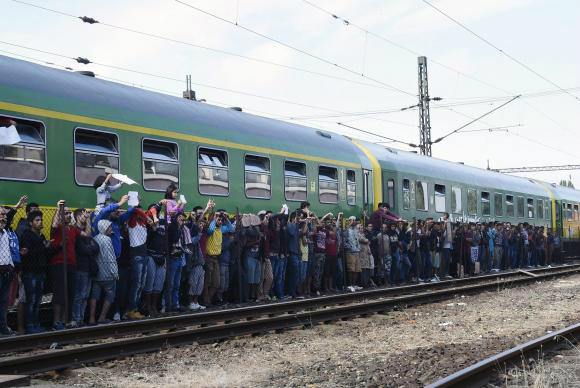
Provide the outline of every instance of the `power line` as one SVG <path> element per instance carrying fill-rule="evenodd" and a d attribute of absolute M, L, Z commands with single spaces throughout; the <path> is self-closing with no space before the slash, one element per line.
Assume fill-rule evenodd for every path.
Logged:
<path fill-rule="evenodd" d="M 353 129 L 360 132 L 364 133 L 381 138 L 388 140 L 392 142 L 403 144 L 413 148 L 417 148 L 418 146 L 412 143 L 406 142 L 396 139 L 381 135 L 365 130 L 339 122 L 335 124 L 342 126 Z"/>
<path fill-rule="evenodd" d="M 546 166 L 524 167 L 507 168 L 491 169 L 494 171 L 504 173 L 510 173 L 533 172 L 551 171 L 574 170 L 580 170 L 580 165 L 559 165 L 557 166 Z"/>
<path fill-rule="evenodd" d="M 271 41 L 277 44 L 324 63 L 358 76 L 372 81 L 409 96 L 416 97 L 416 94 L 408 92 L 397 87 L 384 82 L 356 71 L 343 65 L 339 64 L 315 54 L 282 41 L 278 39 L 274 38 L 233 21 L 227 19 L 202 9 L 180 0 L 173 0 L 176 2 L 199 12 L 226 23 L 244 30 L 255 35 Z"/>
<path fill-rule="evenodd" d="M 161 35 L 109 23 L 84 16 L 82 17 L 65 12 L 26 2 L 19 0 L 10 0 L 16 3 L 32 7 L 75 19 L 79 19 L 84 22 L 93 25 L 93 24 L 100 25 L 156 39 L 183 45 L 212 52 L 218 54 L 236 57 L 246 60 L 296 71 L 327 78 L 356 84 L 362 86 L 392 91 L 391 87 L 363 82 L 342 77 L 285 64 L 245 55 L 201 45 Z"/>
<path fill-rule="evenodd" d="M 421 0 L 426 4 L 448 19 L 452 21 L 471 34 L 488 45 L 496 50 L 509 59 L 530 72 L 567 94 L 574 98 L 575 100 L 580 101 L 580 98 L 568 92 L 560 86 L 521 61 L 517 59 L 491 42 L 468 27 L 456 19 L 452 17 L 443 11 L 426 0 Z"/>

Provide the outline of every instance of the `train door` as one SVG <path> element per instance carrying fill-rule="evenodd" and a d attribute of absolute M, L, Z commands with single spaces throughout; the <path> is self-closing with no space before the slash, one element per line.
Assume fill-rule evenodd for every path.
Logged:
<path fill-rule="evenodd" d="M 392 211 L 399 214 L 399 209 L 397 208 L 396 187 L 397 187 L 396 182 L 396 177 L 395 173 L 388 171 L 382 171 L 383 183 L 383 201 L 388 203 Z"/>
<path fill-rule="evenodd" d="M 554 201 L 555 203 L 554 210 L 555 208 L 555 214 L 551 215 L 555 218 L 556 229 L 555 233 L 556 233 L 562 237 L 564 237 L 563 234 L 563 220 L 564 216 L 562 210 L 562 202 L 560 201 Z"/>
<path fill-rule="evenodd" d="M 372 206 L 372 199 L 371 194 L 373 191 L 372 172 L 371 170 L 363 169 L 363 208 L 367 213 L 372 211 L 373 207 Z"/>

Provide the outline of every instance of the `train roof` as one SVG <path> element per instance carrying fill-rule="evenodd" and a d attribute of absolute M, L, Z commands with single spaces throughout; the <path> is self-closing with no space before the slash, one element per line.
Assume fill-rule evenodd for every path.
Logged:
<path fill-rule="evenodd" d="M 553 191 L 557 198 L 565 201 L 569 201 L 580 202 L 580 191 L 575 189 L 562 186 L 555 184 L 551 184 L 550 189 Z"/>
<path fill-rule="evenodd" d="M 436 158 L 396 149 L 377 145 L 372 143 L 364 143 L 372 151 L 384 169 L 423 176 L 435 177 L 448 181 L 462 183 L 468 186 L 488 188 L 517 193 L 524 193 L 544 197 L 548 196 L 547 189 L 539 183 L 527 178 L 509 175 Z"/>
<path fill-rule="evenodd" d="M 162 94 L 67 71 L 52 68 L 0 55 L 0 91 L 11 98 L 9 102 L 80 115 L 106 120 L 126 123 L 134 125 L 171 131 L 261 147 L 286 151 L 288 142 L 292 143 L 291 152 L 360 165 L 365 159 L 358 148 L 348 139 L 343 136 L 295 124 L 262 117 L 235 110 Z"/>

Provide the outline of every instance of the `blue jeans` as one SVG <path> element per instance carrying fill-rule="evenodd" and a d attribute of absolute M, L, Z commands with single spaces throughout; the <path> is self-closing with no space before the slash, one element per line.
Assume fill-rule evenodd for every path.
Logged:
<path fill-rule="evenodd" d="M 78 323 L 84 321 L 85 312 L 88 298 L 91 287 L 91 281 L 90 277 L 89 272 L 81 271 L 77 271 L 75 274 L 75 286 L 72 309 L 72 320 Z"/>
<path fill-rule="evenodd" d="M 337 268 L 335 280 L 336 288 L 339 290 L 343 290 L 345 285 L 344 272 L 344 262 L 343 264 L 344 259 L 340 254 L 337 258 Z"/>
<path fill-rule="evenodd" d="M 145 282 L 143 289 L 143 292 L 148 293 L 161 293 L 165 280 L 166 272 L 166 268 L 165 264 L 160 266 L 157 265 L 152 257 L 149 257 L 147 264 L 147 268 Z"/>
<path fill-rule="evenodd" d="M 6 317 L 8 300 L 11 282 L 12 282 L 14 274 L 13 272 L 6 272 L 1 274 L 0 275 L 0 331 L 5 331 L 8 329 Z"/>
<path fill-rule="evenodd" d="M 179 299 L 179 294 L 183 261 L 182 257 L 177 258 L 169 257 L 167 261 L 166 277 L 164 295 L 166 311 L 176 310 L 180 308 Z"/>
<path fill-rule="evenodd" d="M 137 310 L 137 306 L 139 301 L 140 295 L 144 287 L 147 274 L 147 265 L 150 258 L 149 256 L 136 256 L 131 258 L 131 276 L 129 294 L 128 307 L 128 311 L 132 311 Z"/>
<path fill-rule="evenodd" d="M 432 267 L 431 256 L 430 251 L 421 251 L 421 253 L 423 260 L 424 265 L 423 272 L 423 279 L 427 280 L 432 278 Z"/>
<path fill-rule="evenodd" d="M 389 274 L 390 279 L 389 280 L 391 285 L 396 284 L 402 277 L 402 273 L 401 258 L 400 253 L 397 249 L 397 251 L 391 253 L 391 265 L 390 276 Z"/>
<path fill-rule="evenodd" d="M 301 260 L 299 256 L 295 254 L 290 254 L 288 260 L 287 267 L 288 273 L 287 271 L 288 285 L 288 294 L 293 297 L 295 297 L 299 278 Z"/>
<path fill-rule="evenodd" d="M 26 298 L 26 305 L 25 310 L 27 327 L 32 328 L 38 327 L 40 325 L 39 316 L 39 309 L 45 282 L 46 276 L 44 273 L 24 272 L 22 277 Z"/>
<path fill-rule="evenodd" d="M 513 245 L 510 245 L 508 249 L 508 259 L 511 268 L 517 268 L 519 267 L 517 251 L 517 247 Z"/>
<path fill-rule="evenodd" d="M 277 255 L 271 255 L 270 258 L 273 274 L 273 291 L 277 298 L 282 298 L 284 295 L 284 275 L 286 263 L 286 259 L 281 257 Z"/>

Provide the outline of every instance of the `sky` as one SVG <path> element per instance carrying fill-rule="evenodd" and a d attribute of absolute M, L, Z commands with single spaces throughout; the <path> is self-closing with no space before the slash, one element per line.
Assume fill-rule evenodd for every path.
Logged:
<path fill-rule="evenodd" d="M 356 1 L 304 0 L 148 0 L 102 1 L 28 0 L 0 0 L 3 19 L 0 54 L 58 67 L 93 71 L 100 77 L 180 97 L 185 87 L 185 76 L 190 73 L 197 98 L 216 105 L 242 107 L 246 112 L 328 130 L 372 142 L 383 142 L 386 137 L 419 144 L 419 115 L 417 109 L 399 110 L 418 103 L 418 54 L 428 57 L 429 96 L 443 99 L 430 105 L 432 141 L 439 138 L 521 94 L 519 98 L 434 145 L 432 156 L 484 168 L 496 168 L 580 164 L 580 1 L 567 0 L 427 0 L 485 40 L 489 45 L 420 0 L 360 0 Z M 520 174 L 554 183 L 569 178 L 580 189 L 580 170 Z M 88 24 L 68 15 L 92 17 L 101 23 Z M 81 65 L 70 58 L 81 56 L 96 63 Z M 164 40 L 128 31 L 137 31 L 169 38 Z M 390 143 L 390 147 L 413 150 L 405 144 Z M 338 122 L 370 132 L 376 136 L 342 126 Z M 31 5 L 41 6 L 57 12 L 40 9 Z"/>

